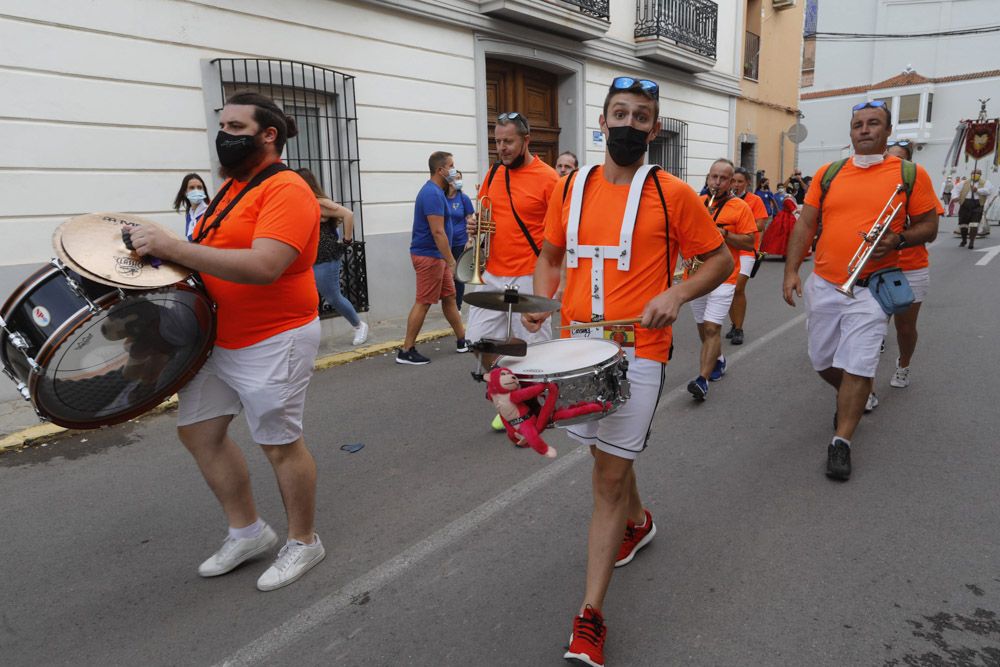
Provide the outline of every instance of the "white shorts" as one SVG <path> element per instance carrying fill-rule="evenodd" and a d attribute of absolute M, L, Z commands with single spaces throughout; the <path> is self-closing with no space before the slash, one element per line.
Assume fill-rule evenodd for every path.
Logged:
<path fill-rule="evenodd" d="M 468 320 L 466 327 L 466 339 L 474 342 L 486 337 L 504 339 L 507 335 L 507 313 L 503 311 L 496 311 L 475 307 L 470 305 Z M 503 291 L 506 285 L 517 285 L 520 294 L 533 294 L 533 275 L 513 277 L 495 276 L 488 272 L 483 272 L 483 279 L 485 284 L 481 286 L 466 286 L 466 295 L 480 291 Z M 524 328 L 518 313 L 513 314 L 513 335 L 526 341 L 530 344 L 552 340 L 551 317 L 537 333 L 530 333 Z"/>
<path fill-rule="evenodd" d="M 754 265 L 756 261 L 756 257 L 752 255 L 739 255 L 740 263 L 740 274 L 749 278 L 751 274 Z"/>
<path fill-rule="evenodd" d="M 878 365 L 881 345 L 887 331 L 888 317 L 866 287 L 855 287 L 853 299 L 838 292 L 833 284 L 813 274 L 807 279 L 804 290 L 807 317 L 808 353 L 814 369 L 818 371 L 833 367 L 861 377 L 874 378 Z"/>
<path fill-rule="evenodd" d="M 192 380 L 179 391 L 178 426 L 186 426 L 225 415 L 236 415 L 245 407 L 247 421 L 254 441 L 261 445 L 282 445 L 294 442 L 301 436 L 306 391 L 312 375 L 320 341 L 320 323 L 318 318 L 306 325 L 280 333 L 248 347 L 237 349 L 214 348 L 212 355 Z"/>
<path fill-rule="evenodd" d="M 650 434 L 651 424 L 664 382 L 666 364 L 643 358 L 636 359 L 630 352 L 627 375 L 630 385 L 631 396 L 617 411 L 599 420 L 564 427 L 572 438 L 586 445 L 592 445 L 604 452 L 620 458 L 634 460 L 646 446 Z"/>
<path fill-rule="evenodd" d="M 735 284 L 722 283 L 710 293 L 689 302 L 696 323 L 701 324 L 706 321 L 722 325 L 728 315 L 735 291 Z"/>
<path fill-rule="evenodd" d="M 929 267 L 913 270 L 903 272 L 907 279 L 914 295 L 914 303 L 922 303 L 925 299 L 929 290 Z"/>

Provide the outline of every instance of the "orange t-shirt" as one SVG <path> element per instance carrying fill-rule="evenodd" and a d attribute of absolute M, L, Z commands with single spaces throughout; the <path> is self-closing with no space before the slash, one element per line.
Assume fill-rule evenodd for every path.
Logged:
<path fill-rule="evenodd" d="M 722 239 L 695 192 L 686 183 L 660 170 L 656 176 L 660 181 L 669 214 L 669 267 L 667 227 L 660 198 L 652 178 L 648 178 L 643 189 L 633 236 L 630 271 L 618 271 L 616 258 L 604 259 L 605 319 L 623 319 L 640 317 L 645 306 L 654 297 L 666 290 L 678 252 L 686 256 L 710 252 L 720 246 Z M 612 184 L 605 180 L 602 165 L 591 171 L 584 194 L 578 238 L 581 245 L 617 246 L 630 186 Z M 563 324 L 592 321 L 591 280 L 591 258 L 580 256 L 578 268 L 568 268 L 562 306 Z M 566 248 L 566 233 L 572 190 L 572 184 L 564 201 L 562 195 L 565 182 L 565 177 L 559 182 L 550 202 L 545 224 L 545 240 L 560 248 Z M 636 325 L 635 332 L 636 356 L 664 363 L 667 362 L 672 339 L 671 329 L 646 329 Z"/>
<path fill-rule="evenodd" d="M 903 182 L 900 159 L 894 156 L 887 156 L 883 162 L 866 169 L 856 167 L 851 159 L 847 161 L 831 183 L 822 206 L 822 231 L 816 249 L 814 273 L 834 284 L 844 283 L 848 277 L 848 265 L 861 244 L 861 235 L 868 233 L 896 186 Z M 900 193 L 894 203 L 904 204 L 890 224 L 891 231 L 903 232 L 907 214 L 914 218 L 939 206 L 935 190 L 928 173 L 918 164 L 917 175 L 907 208 L 905 194 Z M 829 165 L 823 165 L 812 178 L 815 185 L 806 192 L 805 204 L 818 209 L 820 205 L 822 178 Z M 868 260 L 861 279 L 880 269 L 898 266 L 898 252 L 892 251 L 882 258 Z"/>
<path fill-rule="evenodd" d="M 762 219 L 766 220 L 769 216 L 765 205 L 762 199 L 754 193 L 747 191 L 741 199 L 750 206 L 755 222 Z M 755 250 L 759 250 L 761 237 L 761 231 L 756 231 L 754 235 L 754 246 Z M 744 255 L 755 256 L 755 251 L 740 251 L 739 254 Z"/>
<path fill-rule="evenodd" d="M 905 271 L 909 271 L 927 268 L 929 267 L 929 253 L 925 244 L 921 244 L 905 248 L 899 252 L 898 267 Z M 944 209 L 938 199 L 936 208 L 939 215 L 943 215 Z"/>
<path fill-rule="evenodd" d="M 495 276 L 511 277 L 529 275 L 534 272 L 536 256 L 513 215 L 505 181 L 507 168 L 501 165 L 496 171 L 491 185 L 486 180 L 480 188 L 479 198 L 488 194 L 492 202 L 493 219 L 496 225 L 496 231 L 491 241 L 490 253 L 485 269 Z M 514 208 L 538 247 L 541 248 L 545 227 L 545 218 L 549 199 L 558 178 L 556 171 L 535 155 L 530 164 L 510 171 L 510 192 L 514 200 Z"/>
<path fill-rule="evenodd" d="M 222 249 L 248 249 L 256 238 L 274 239 L 299 250 L 299 255 L 275 282 L 265 285 L 257 285 L 236 283 L 203 273 L 202 278 L 210 296 L 216 302 L 218 316 L 216 345 L 228 349 L 244 348 L 282 332 L 308 324 L 318 316 L 318 295 L 312 268 L 318 248 L 320 211 L 316 196 L 298 174 L 289 170 L 272 176 L 245 195 L 214 231 L 210 232 L 201 244 Z M 216 218 L 248 183 L 230 180 L 231 186 L 217 206 L 212 218 Z M 203 216 L 196 230 L 196 234 L 212 222 Z"/>
<path fill-rule="evenodd" d="M 757 228 L 753 213 L 750 206 L 737 197 L 731 197 L 722 204 L 715 221 L 716 226 L 727 228 L 730 234 L 756 234 Z M 736 284 L 740 271 L 740 255 L 745 253 L 727 244 L 735 264 L 733 271 L 724 284 Z M 709 196 L 705 195 L 701 197 L 702 204 L 707 203 Z M 685 271 L 685 280 L 687 277 L 687 271 Z"/>

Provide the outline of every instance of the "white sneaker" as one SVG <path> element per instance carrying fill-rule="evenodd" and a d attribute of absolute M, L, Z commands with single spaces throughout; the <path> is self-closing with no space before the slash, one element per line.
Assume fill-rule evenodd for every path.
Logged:
<path fill-rule="evenodd" d="M 288 542 L 281 548 L 275 561 L 260 577 L 257 582 L 258 589 L 262 591 L 269 591 L 291 584 L 302 576 L 325 557 L 325 550 L 318 535 L 314 535 L 314 543 L 309 545 L 296 542 Z"/>
<path fill-rule="evenodd" d="M 874 392 L 871 392 L 867 400 L 864 408 L 864 412 L 869 413 L 879 406 L 879 400 L 877 396 Z"/>
<path fill-rule="evenodd" d="M 227 537 L 221 548 L 198 567 L 198 574 L 203 577 L 212 577 L 221 575 L 229 572 L 244 562 L 272 548 L 277 544 L 278 538 L 272 528 L 265 524 L 261 534 L 255 538 L 239 539 Z"/>
<path fill-rule="evenodd" d="M 365 321 L 361 321 L 360 325 L 355 329 L 355 333 L 352 341 L 352 345 L 357 346 L 366 342 L 369 336 L 369 327 Z"/>
<path fill-rule="evenodd" d="M 910 368 L 908 367 L 902 368 L 898 366 L 898 360 L 894 376 L 890 381 L 890 386 L 898 388 L 906 388 L 909 384 L 909 380 Z"/>

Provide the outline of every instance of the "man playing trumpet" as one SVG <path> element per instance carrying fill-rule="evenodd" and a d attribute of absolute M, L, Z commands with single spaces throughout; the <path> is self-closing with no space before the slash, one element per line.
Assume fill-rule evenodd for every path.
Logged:
<path fill-rule="evenodd" d="M 934 240 L 938 226 L 937 197 L 927 172 L 917 164 L 911 193 L 893 194 L 904 181 L 902 163 L 898 157 L 884 155 L 892 129 L 889 109 L 880 100 L 854 105 L 849 130 L 855 155 L 847 162 L 824 165 L 817 171 L 800 217 L 793 230 L 789 243 L 783 288 L 784 300 L 794 307 L 794 295 L 805 296 L 809 357 L 819 376 L 838 391 L 834 435 L 828 447 L 827 476 L 846 481 L 851 473 L 851 439 L 868 401 L 879 358 L 880 347 L 887 330 L 888 317 L 867 288 L 867 278 L 880 269 L 897 266 L 898 250 Z M 848 281 L 852 258 L 884 208 L 889 194 L 891 206 L 902 203 L 883 237 L 875 246 L 868 261 L 856 269 L 858 279 L 851 298 L 836 289 Z M 798 273 L 806 252 L 815 235 L 820 214 L 823 220 L 823 231 L 816 248 L 814 273 L 803 286 Z M 825 178 L 827 170 L 841 165 L 833 180 Z M 908 213 L 911 226 L 903 231 Z"/>

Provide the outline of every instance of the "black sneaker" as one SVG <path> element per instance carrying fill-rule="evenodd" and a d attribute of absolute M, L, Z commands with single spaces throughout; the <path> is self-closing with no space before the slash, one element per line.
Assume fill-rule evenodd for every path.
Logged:
<path fill-rule="evenodd" d="M 737 330 L 734 325 L 731 325 L 731 327 L 729 331 L 725 334 L 725 337 L 728 341 L 728 339 L 732 339 L 736 330 Z"/>
<path fill-rule="evenodd" d="M 414 346 L 407 350 L 399 349 L 395 361 L 399 364 L 420 365 L 429 364 L 431 360 L 417 352 Z"/>
<path fill-rule="evenodd" d="M 732 345 L 742 345 L 744 341 L 744 333 L 742 329 L 735 329 L 732 336 L 731 341 Z"/>
<path fill-rule="evenodd" d="M 850 447 L 843 441 L 838 438 L 833 443 L 828 446 L 828 455 L 826 475 L 830 478 L 845 481 L 849 479 L 851 472 Z"/>
<path fill-rule="evenodd" d="M 688 383 L 687 389 L 697 401 L 704 401 L 706 398 L 709 390 L 708 387 L 708 383 L 705 378 L 699 376 Z"/>
<path fill-rule="evenodd" d="M 456 340 L 456 353 L 465 353 L 469 352 L 468 341 L 463 338 Z"/>

